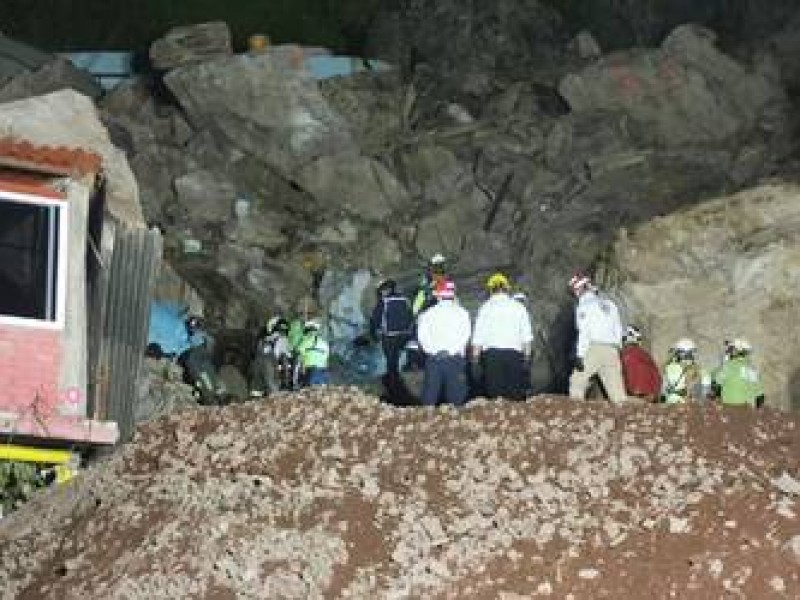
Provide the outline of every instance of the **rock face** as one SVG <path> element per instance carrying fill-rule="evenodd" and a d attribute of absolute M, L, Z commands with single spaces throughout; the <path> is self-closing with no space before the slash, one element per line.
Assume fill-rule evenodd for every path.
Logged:
<path fill-rule="evenodd" d="M 796 293 L 800 280 L 800 187 L 787 185 L 766 185 L 729 197 L 710 201 L 619 233 L 607 271 L 608 283 L 614 283 L 618 297 L 624 298 L 629 319 L 644 326 L 659 360 L 663 360 L 670 345 L 687 335 L 698 343 L 702 363 L 714 369 L 720 361 L 723 340 L 744 337 L 754 346 L 756 362 L 764 380 L 767 403 L 786 409 L 800 398 L 800 341 L 794 333 L 794 325 L 800 316 L 800 301 Z"/>
<path fill-rule="evenodd" d="M 678 597 L 693 600 L 731 596 L 756 599 L 800 596 L 798 501 L 799 417 L 774 411 L 722 410 L 717 407 L 628 406 L 617 410 L 605 404 L 544 397 L 527 403 L 476 402 L 461 410 L 394 409 L 351 389 L 333 388 L 223 408 L 177 412 L 141 427 L 132 443 L 67 486 L 40 494 L 0 524 L 0 587 L 7 598 L 75 599 L 236 597 L 241 598 L 638 598 L 644 588 L 654 598 Z"/>

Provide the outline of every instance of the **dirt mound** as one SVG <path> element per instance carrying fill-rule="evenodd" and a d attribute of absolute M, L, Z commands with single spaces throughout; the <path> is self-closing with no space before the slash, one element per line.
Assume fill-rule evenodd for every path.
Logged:
<path fill-rule="evenodd" d="M 75 485 L 43 495 L 0 524 L 0 594 L 3 598 L 450 598 L 748 598 L 800 598 L 800 417 L 771 411 L 725 410 L 715 407 L 612 406 L 541 397 L 527 403 L 475 402 L 463 410 L 394 409 L 349 388 L 276 397 L 257 403 L 172 414 L 142 427 L 133 442 L 104 464 L 87 471 Z"/>

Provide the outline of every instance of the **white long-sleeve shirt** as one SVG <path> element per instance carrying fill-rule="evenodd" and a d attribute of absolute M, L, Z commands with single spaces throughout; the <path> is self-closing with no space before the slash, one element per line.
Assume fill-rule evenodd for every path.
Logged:
<path fill-rule="evenodd" d="M 528 312 L 522 304 L 505 293 L 494 293 L 480 308 L 476 318 L 472 344 L 483 349 L 510 349 L 522 352 L 527 352 L 533 338 L 532 329 Z"/>
<path fill-rule="evenodd" d="M 420 346 L 425 353 L 434 355 L 440 352 L 445 352 L 452 355 L 465 355 L 467 345 L 471 335 L 471 320 L 468 312 L 453 300 L 440 300 L 437 304 L 422 312 L 419 317 L 417 335 Z"/>
<path fill-rule="evenodd" d="M 576 309 L 576 327 L 578 335 L 576 353 L 577 357 L 583 358 L 590 344 L 605 344 L 620 347 L 622 339 L 623 330 L 618 308 L 610 298 L 590 290 L 585 292 L 579 297 Z"/>

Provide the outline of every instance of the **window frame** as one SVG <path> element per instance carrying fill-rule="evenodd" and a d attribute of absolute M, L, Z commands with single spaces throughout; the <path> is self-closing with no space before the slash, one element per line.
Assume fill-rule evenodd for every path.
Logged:
<path fill-rule="evenodd" d="M 0 182 L 0 202 L 8 201 L 25 204 L 55 208 L 58 212 L 58 245 L 56 255 L 56 307 L 54 320 L 0 314 L 0 326 L 9 326 L 30 327 L 49 330 L 63 330 L 66 322 L 66 302 L 69 236 L 69 215 L 68 204 L 64 199 L 41 195 L 11 191 L 3 188 Z"/>

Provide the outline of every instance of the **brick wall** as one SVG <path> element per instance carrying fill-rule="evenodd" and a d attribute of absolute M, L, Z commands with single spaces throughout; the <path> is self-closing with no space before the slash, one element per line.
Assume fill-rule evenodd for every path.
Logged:
<path fill-rule="evenodd" d="M 0 410 L 21 413 L 31 411 L 38 394 L 39 398 L 37 411 L 42 415 L 53 414 L 59 401 L 58 391 L 59 369 L 61 358 L 61 332 L 57 330 L 0 324 Z"/>

